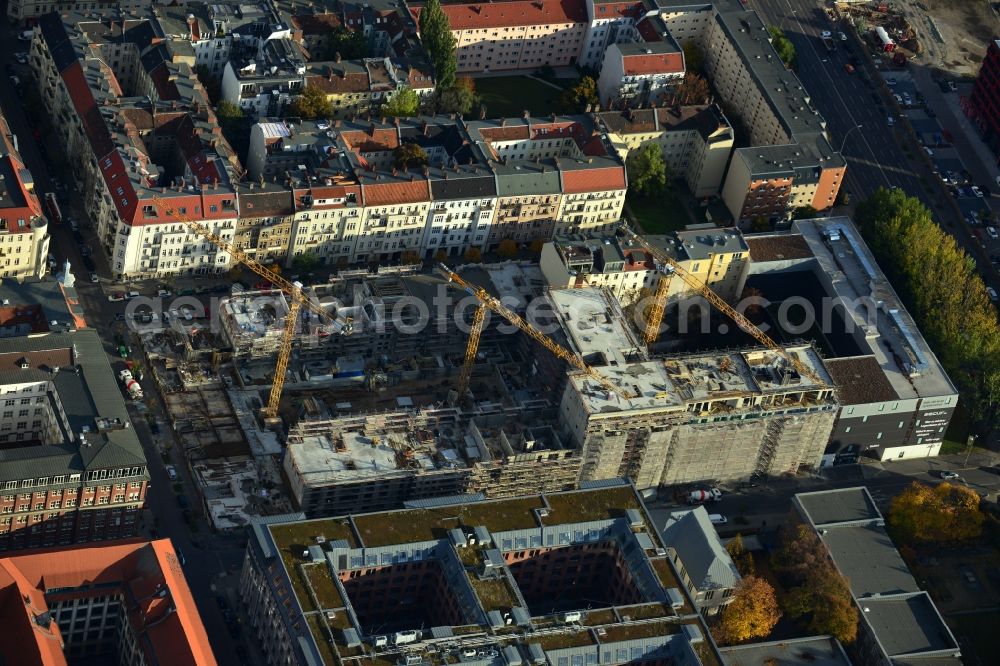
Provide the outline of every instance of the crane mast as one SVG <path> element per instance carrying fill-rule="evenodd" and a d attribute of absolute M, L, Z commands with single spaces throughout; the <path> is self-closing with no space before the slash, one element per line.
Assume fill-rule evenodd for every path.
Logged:
<path fill-rule="evenodd" d="M 501 316 L 534 339 L 556 356 L 564 360 L 609 391 L 613 392 L 625 399 L 630 399 L 634 396 L 609 380 L 592 368 L 577 354 L 566 349 L 549 338 L 516 313 L 508 308 L 482 288 L 466 281 L 442 263 L 438 266 L 440 271 L 450 282 L 478 299 L 482 305 Z M 466 362 L 468 363 L 470 349 L 474 358 L 476 350 L 469 344 L 466 351 Z M 478 346 L 478 335 L 475 344 Z"/>
<path fill-rule="evenodd" d="M 701 295 L 720 311 L 726 315 L 744 331 L 770 350 L 778 354 L 794 367 L 799 374 L 805 376 L 818 383 L 825 384 L 824 380 L 794 357 L 741 313 L 733 308 L 700 279 L 690 273 L 678 262 L 665 252 L 649 243 L 645 238 L 626 228 L 625 231 L 629 238 L 637 242 L 657 260 L 665 266 L 673 269 L 674 273 L 690 287 Z M 658 287 L 656 300 L 659 301 L 660 290 Z M 647 327 L 647 343 L 650 329 Z"/>
<path fill-rule="evenodd" d="M 274 376 L 267 406 L 261 411 L 266 420 L 276 418 L 295 335 L 295 331 L 300 311 L 304 307 L 328 322 L 340 323 L 318 303 L 303 296 L 301 283 L 288 281 L 276 271 L 259 263 L 238 247 L 223 238 L 204 225 L 192 219 L 174 208 L 166 198 L 153 196 L 153 201 L 162 209 L 165 216 L 177 219 L 217 248 L 230 254 L 235 262 L 242 264 L 287 294 L 290 302 L 281 344 L 278 351 Z M 341 333 L 350 333 L 352 325 L 349 321 L 342 324 Z"/>

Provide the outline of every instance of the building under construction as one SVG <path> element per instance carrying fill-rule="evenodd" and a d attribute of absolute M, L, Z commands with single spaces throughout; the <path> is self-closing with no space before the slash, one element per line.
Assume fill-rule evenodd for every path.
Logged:
<path fill-rule="evenodd" d="M 832 382 L 816 350 L 806 343 L 785 347 L 785 354 L 775 350 L 723 350 L 712 353 L 649 357 L 642 348 L 628 319 L 622 316 L 616 300 L 607 291 L 585 288 L 550 291 L 549 296 L 571 349 L 583 357 L 617 392 L 580 373 L 572 374 L 563 391 L 559 411 L 559 423 L 568 440 L 581 452 L 581 481 L 628 476 L 641 488 L 708 480 L 730 480 L 794 472 L 803 466 L 818 467 L 836 415 L 837 403 Z"/>
<path fill-rule="evenodd" d="M 401 507 L 407 501 L 477 492 L 489 497 L 511 497 L 542 489 L 553 491 L 576 488 L 579 474 L 579 458 L 575 449 L 566 445 L 544 415 L 519 409 L 496 409 L 465 413 L 457 407 L 414 407 L 407 405 L 393 411 L 299 420 L 289 434 L 283 468 L 296 504 L 309 516 L 339 515 L 363 508 L 381 510 Z M 534 423 L 530 428 L 518 424 L 527 421 Z"/>

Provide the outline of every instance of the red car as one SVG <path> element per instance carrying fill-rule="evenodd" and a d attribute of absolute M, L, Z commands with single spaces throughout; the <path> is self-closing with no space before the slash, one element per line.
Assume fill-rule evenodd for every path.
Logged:
<path fill-rule="evenodd" d="M 855 70 L 854 66 L 853 65 L 849 63 L 845 63 L 845 69 L 848 74 L 853 74 Z"/>

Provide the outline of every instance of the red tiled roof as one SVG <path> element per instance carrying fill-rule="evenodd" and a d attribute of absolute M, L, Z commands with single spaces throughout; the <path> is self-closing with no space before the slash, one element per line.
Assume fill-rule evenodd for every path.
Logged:
<path fill-rule="evenodd" d="M 0 560 L 0 620 L 5 628 L 4 640 L 0 642 L 0 655 L 9 663 L 52 666 L 65 664 L 58 627 L 54 621 L 46 631 L 34 622 L 34 618 L 48 610 L 44 590 L 70 589 L 48 593 L 55 598 L 106 594 L 115 587 L 143 597 L 133 597 L 134 605 L 130 602 L 129 623 L 150 640 L 139 643 L 153 652 L 146 660 L 183 666 L 212 666 L 216 664 L 207 636 L 175 552 L 168 539 L 155 541 L 128 540 L 83 547 L 72 546 L 12 555 Z M 168 592 L 162 599 L 155 595 L 162 588 Z"/>
<path fill-rule="evenodd" d="M 489 2 L 462 4 L 446 4 L 441 7 L 448 17 L 452 30 L 481 29 L 485 28 L 577 23 L 588 23 L 588 18 L 585 0 L 537 0 L 533 1 L 515 0 L 508 2 Z M 419 8 L 410 8 L 415 19 L 419 18 Z"/>
<path fill-rule="evenodd" d="M 398 132 L 394 129 L 377 129 L 373 131 L 349 131 L 341 133 L 341 137 L 347 144 L 350 150 L 357 152 L 375 152 L 392 150 L 399 146 L 399 139 Z"/>
<path fill-rule="evenodd" d="M 160 99 L 168 101 L 181 99 L 181 95 L 174 81 L 170 80 L 170 70 L 165 64 L 161 64 L 150 73 L 150 77 Z"/>
<path fill-rule="evenodd" d="M 636 2 L 595 2 L 595 20 L 607 19 L 611 19 L 619 16 L 635 18 L 642 15 L 644 8 L 642 3 Z"/>
<path fill-rule="evenodd" d="M 428 181 L 421 179 L 408 182 L 399 181 L 384 183 L 367 183 L 363 185 L 362 190 L 365 206 L 375 206 L 422 202 L 430 199 L 430 195 Z"/>
<path fill-rule="evenodd" d="M 488 141 L 508 141 L 527 140 L 530 136 L 530 130 L 526 124 L 521 126 L 486 128 L 480 130 L 480 134 Z"/>
<path fill-rule="evenodd" d="M 181 121 L 176 133 L 176 137 L 179 145 L 186 158 L 188 166 L 199 184 L 210 184 L 219 180 L 220 176 L 213 160 L 208 159 L 206 151 L 190 116 L 186 115 Z"/>
<path fill-rule="evenodd" d="M 324 34 L 342 25 L 342 22 L 337 14 L 333 13 L 327 13 L 325 14 L 307 14 L 293 15 L 291 18 L 291 23 L 301 30 L 305 35 L 320 34 Z"/>
<path fill-rule="evenodd" d="M 307 75 L 307 86 L 318 88 L 327 94 L 338 94 L 355 92 L 366 92 L 370 90 L 369 76 L 367 72 L 348 72 L 342 77 L 339 72 L 334 72 L 333 76 L 313 75 Z"/>
<path fill-rule="evenodd" d="M 668 73 L 683 73 L 685 69 L 682 52 L 670 53 L 642 54 L 623 56 L 624 70 L 625 75 L 638 75 Z"/>
<path fill-rule="evenodd" d="M 623 167 L 612 167 L 585 169 L 562 170 L 563 190 L 566 193 L 592 192 L 622 189 L 626 187 L 625 171 Z"/>

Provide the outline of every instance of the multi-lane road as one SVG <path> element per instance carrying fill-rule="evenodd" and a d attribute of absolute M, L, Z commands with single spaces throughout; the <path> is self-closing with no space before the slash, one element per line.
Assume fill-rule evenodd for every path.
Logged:
<path fill-rule="evenodd" d="M 987 284 L 1000 291 L 1000 278 L 990 260 L 989 240 L 983 241 L 967 226 L 963 211 L 971 205 L 990 205 L 991 200 L 977 202 L 959 201 L 957 207 L 941 186 L 922 147 L 913 144 L 903 122 L 905 114 L 893 100 L 892 92 L 882 84 L 881 76 L 894 76 L 885 70 L 887 61 L 878 72 L 866 56 L 862 45 L 843 22 L 831 20 L 818 0 L 754 0 L 752 5 L 766 24 L 779 26 L 795 46 L 797 55 L 797 74 L 810 95 L 813 105 L 825 118 L 832 145 L 843 153 L 848 165 L 844 185 L 853 205 L 866 198 L 879 188 L 899 188 L 909 195 L 919 197 L 933 213 L 935 218 L 976 261 Z M 832 31 L 837 48 L 829 53 L 820 40 L 822 31 Z M 979 182 L 996 193 L 995 183 L 975 169 Z M 920 82 L 930 81 L 930 76 L 911 66 L 920 76 L 913 77 Z M 927 92 L 935 107 L 941 105 L 940 96 Z M 1000 199 L 993 197 L 994 208 L 1000 211 Z M 842 41 L 838 36 L 841 31 L 847 32 L 848 40 Z M 853 73 L 845 65 L 855 62 Z"/>

